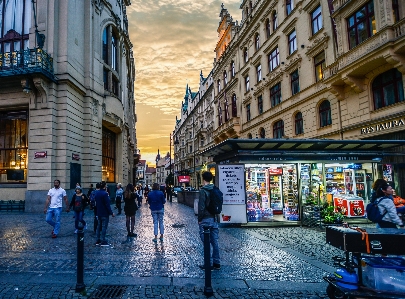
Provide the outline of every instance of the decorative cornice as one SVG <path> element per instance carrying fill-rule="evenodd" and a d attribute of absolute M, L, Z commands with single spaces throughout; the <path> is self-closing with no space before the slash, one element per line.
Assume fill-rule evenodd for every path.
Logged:
<path fill-rule="evenodd" d="M 317 55 L 320 51 L 328 48 L 328 42 L 330 38 L 326 32 L 324 32 L 322 36 L 319 36 L 319 38 L 314 39 L 311 45 L 307 47 L 307 52 L 305 53 L 309 58 L 309 60 Z"/>
<path fill-rule="evenodd" d="M 289 64 L 285 66 L 284 70 L 289 76 L 289 74 L 293 69 L 297 68 L 299 63 L 301 62 L 302 58 L 299 53 L 298 55 L 297 53 L 297 57 L 291 60 Z"/>
<path fill-rule="evenodd" d="M 270 52 L 271 51 L 275 48 L 279 41 L 280 37 L 278 34 L 274 39 L 274 40 L 262 51 L 268 55 Z"/>
<path fill-rule="evenodd" d="M 296 24 L 298 18 L 296 16 L 295 18 L 291 20 L 291 22 L 287 25 L 286 25 L 282 31 L 285 34 L 287 34 L 295 28 Z"/>

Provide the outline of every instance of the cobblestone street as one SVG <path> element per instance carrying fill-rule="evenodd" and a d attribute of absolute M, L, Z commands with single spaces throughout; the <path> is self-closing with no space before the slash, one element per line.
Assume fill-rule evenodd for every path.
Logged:
<path fill-rule="evenodd" d="M 85 217 L 90 227 L 85 232 L 85 246 L 84 269 L 86 294 L 75 293 L 76 275 L 76 247 L 77 237 L 74 233 L 74 224 L 73 213 L 63 213 L 61 231 L 56 239 L 51 239 L 51 227 L 46 223 L 44 214 L 15 213 L 3 214 L 0 220 L 1 254 L 0 263 L 0 298 L 76 298 L 88 296 L 98 287 L 105 284 L 125 286 L 125 298 L 203 298 L 204 280 L 204 272 L 197 266 L 203 263 L 203 247 L 198 235 L 197 220 L 192 209 L 174 202 L 165 206 L 165 242 L 152 243 L 153 225 L 149 210 L 146 204 L 137 212 L 135 230 L 139 237 L 132 239 L 127 239 L 125 225 L 125 216 L 120 215 L 110 219 L 108 230 L 109 247 L 95 246 L 95 235 L 92 229 L 92 211 L 87 211 Z M 225 227 L 220 229 L 221 271 L 212 271 L 212 278 L 215 298 L 326 298 L 323 276 L 332 270 L 331 256 L 343 253 L 325 244 L 324 232 L 313 229 L 297 227 L 275 228 L 237 228 Z"/>

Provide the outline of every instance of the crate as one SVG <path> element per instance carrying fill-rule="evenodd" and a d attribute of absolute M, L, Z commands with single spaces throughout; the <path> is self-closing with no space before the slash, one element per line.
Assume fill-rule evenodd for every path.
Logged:
<path fill-rule="evenodd" d="M 362 266 L 363 284 L 368 287 L 378 290 L 385 291 L 405 292 L 405 259 L 398 257 L 368 257 L 362 259 Z"/>

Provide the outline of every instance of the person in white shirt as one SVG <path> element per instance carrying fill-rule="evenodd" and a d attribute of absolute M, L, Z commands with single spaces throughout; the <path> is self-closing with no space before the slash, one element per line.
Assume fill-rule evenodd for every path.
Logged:
<path fill-rule="evenodd" d="M 60 228 L 60 221 L 63 203 L 62 200 L 66 201 L 65 202 L 66 208 L 66 212 L 70 211 L 69 207 L 69 203 L 67 198 L 66 191 L 60 187 L 60 180 L 54 180 L 54 187 L 48 191 L 47 198 L 44 209 L 44 213 L 46 214 L 46 222 L 50 224 L 53 228 L 52 233 L 52 238 L 57 238 Z"/>

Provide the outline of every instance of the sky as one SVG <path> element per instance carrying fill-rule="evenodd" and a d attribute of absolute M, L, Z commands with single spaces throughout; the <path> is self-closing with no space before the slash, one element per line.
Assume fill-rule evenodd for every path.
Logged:
<path fill-rule="evenodd" d="M 218 39 L 217 29 L 220 21 L 219 15 L 222 1 L 212 0 L 191 1 L 187 0 L 146 0 L 138 1 L 132 0 L 132 5 L 127 9 L 130 39 L 133 45 L 136 72 L 135 87 L 135 97 L 137 120 L 136 129 L 138 148 L 141 154 L 141 159 L 146 160 L 149 166 L 154 166 L 158 149 L 162 157 L 170 150 L 170 134 L 174 129 L 176 116 L 180 117 L 181 104 L 188 84 L 193 92 L 198 92 L 200 72 L 206 77 L 212 69 L 215 56 L 214 50 Z M 230 0 L 223 4 L 234 20 L 240 22 L 242 12 L 239 8 L 243 0 Z"/>

